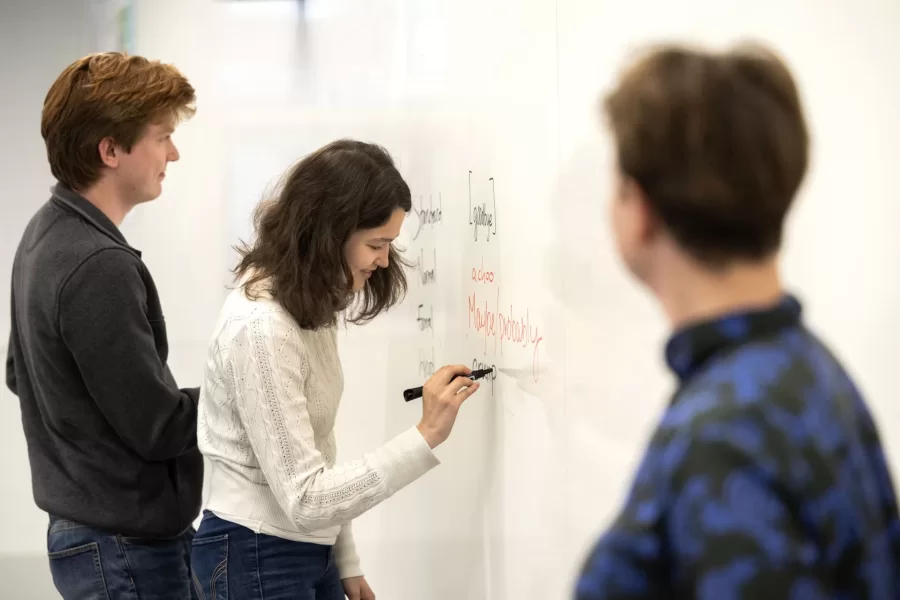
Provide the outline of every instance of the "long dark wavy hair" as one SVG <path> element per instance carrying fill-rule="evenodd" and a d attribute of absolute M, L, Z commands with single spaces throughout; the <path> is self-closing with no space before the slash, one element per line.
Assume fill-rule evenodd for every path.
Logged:
<path fill-rule="evenodd" d="M 252 245 L 243 242 L 237 249 L 241 257 L 233 271 L 237 279 L 242 279 L 243 291 L 248 298 L 257 299 L 262 291 L 268 293 L 286 309 L 304 330 L 336 325 L 339 313 L 348 309 L 347 320 L 358 325 L 369 321 L 401 300 L 408 289 L 404 268 L 410 266 L 392 244 L 389 251 L 389 267 L 375 270 L 359 294 L 352 293 L 353 275 L 344 257 L 344 246 L 356 230 L 376 228 L 385 224 L 398 207 L 408 213 L 411 209 L 410 191 L 389 154 L 383 147 L 354 140 L 343 139 L 328 144 L 296 163 L 286 172 L 272 196 L 262 201 L 255 211 L 254 221 L 256 236 Z"/>

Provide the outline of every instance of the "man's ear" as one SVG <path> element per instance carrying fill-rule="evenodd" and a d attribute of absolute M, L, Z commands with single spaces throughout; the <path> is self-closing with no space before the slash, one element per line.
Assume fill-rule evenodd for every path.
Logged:
<path fill-rule="evenodd" d="M 118 157 L 120 150 L 111 137 L 105 137 L 100 142 L 98 146 L 99 155 L 104 165 L 110 168 L 116 168 L 118 165 Z"/>
<path fill-rule="evenodd" d="M 643 189 L 638 182 L 628 176 L 623 183 L 623 196 L 637 216 L 637 231 L 641 242 L 646 243 L 651 241 L 660 234 L 662 224 L 657 214 L 653 209 L 648 197 Z"/>

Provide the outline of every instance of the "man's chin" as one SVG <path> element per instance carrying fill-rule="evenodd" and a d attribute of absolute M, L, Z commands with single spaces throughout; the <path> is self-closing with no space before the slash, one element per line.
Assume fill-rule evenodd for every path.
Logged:
<path fill-rule="evenodd" d="M 140 204 L 151 202 L 157 200 L 162 194 L 162 187 L 160 186 L 155 190 L 154 190 L 149 193 L 143 194 L 135 203 L 135 205 Z"/>

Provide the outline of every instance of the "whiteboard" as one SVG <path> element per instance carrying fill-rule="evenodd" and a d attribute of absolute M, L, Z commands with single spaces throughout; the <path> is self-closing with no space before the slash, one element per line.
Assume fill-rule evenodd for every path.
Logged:
<path fill-rule="evenodd" d="M 900 250 L 892 225 L 900 221 L 900 204 L 894 200 L 895 142 L 900 136 L 900 73 L 889 57 L 900 56 L 900 5 L 892 0 L 865 0 L 851 9 L 838 0 L 696 0 L 689 2 L 550 0 L 384 0 L 306 0 L 303 9 L 245 4 L 232 15 L 235 24 L 255 10 L 254 28 L 228 41 L 243 74 L 256 73 L 260 84 L 237 86 L 234 65 L 223 64 L 219 91 L 226 100 L 225 168 L 228 245 L 251 234 L 248 217 L 265 190 L 294 160 L 336 138 L 352 137 L 382 144 L 392 153 L 411 188 L 414 206 L 398 243 L 415 265 L 406 302 L 367 326 L 343 328 L 339 340 L 347 386 L 338 422 L 339 460 L 356 458 L 417 422 L 421 405 L 403 402 L 401 393 L 447 362 L 495 366 L 499 371 L 464 407 L 450 440 L 437 450 L 443 465 L 358 520 L 355 529 L 364 570 L 378 597 L 396 599 L 539 599 L 567 597 L 583 555 L 619 507 L 642 448 L 674 384 L 661 362 L 667 327 L 651 298 L 628 278 L 616 258 L 606 220 L 606 196 L 614 157 L 597 114 L 597 101 L 632 51 L 645 43 L 671 39 L 721 46 L 748 36 L 773 43 L 795 70 L 807 107 L 815 146 L 812 166 L 790 224 L 784 255 L 786 283 L 805 300 L 808 319 L 857 376 L 881 425 L 893 465 L 900 465 L 900 409 L 894 400 L 891 358 L 900 348 L 885 331 L 900 331 L 900 285 L 892 277 Z M 278 28 L 260 27 L 267 15 Z M 270 51 L 249 52 L 257 41 Z"/>

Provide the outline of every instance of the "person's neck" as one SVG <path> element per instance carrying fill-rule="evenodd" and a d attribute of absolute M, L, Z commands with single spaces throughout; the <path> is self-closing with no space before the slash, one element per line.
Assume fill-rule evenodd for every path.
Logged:
<path fill-rule="evenodd" d="M 780 279 L 777 261 L 775 257 L 762 262 L 738 264 L 717 272 L 710 271 L 689 260 L 679 261 L 660 270 L 661 275 L 653 287 L 669 319 L 673 329 L 678 329 L 690 324 L 719 317 L 734 312 L 766 308 L 775 304 L 783 297 L 784 292 Z"/>
<path fill-rule="evenodd" d="M 105 214 L 117 227 L 121 227 L 122 223 L 130 210 L 131 206 L 123 200 L 121 196 L 115 188 L 106 178 L 100 180 L 87 189 L 77 192 L 80 194 Z"/>

